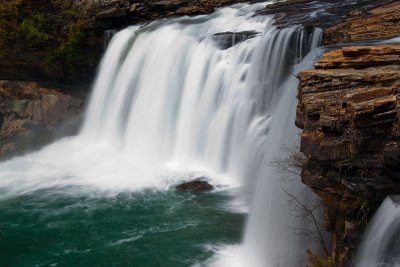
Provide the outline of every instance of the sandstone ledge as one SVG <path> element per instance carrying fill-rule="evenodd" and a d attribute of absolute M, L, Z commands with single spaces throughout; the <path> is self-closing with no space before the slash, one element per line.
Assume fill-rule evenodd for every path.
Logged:
<path fill-rule="evenodd" d="M 356 16 L 350 16 L 343 22 L 324 31 L 324 36 L 325 44 L 330 45 L 338 43 L 387 38 L 395 37 L 399 36 L 400 28 L 400 5 L 399 1 L 392 4 L 370 10 L 368 14 L 364 15 L 363 13 L 353 12 Z"/>

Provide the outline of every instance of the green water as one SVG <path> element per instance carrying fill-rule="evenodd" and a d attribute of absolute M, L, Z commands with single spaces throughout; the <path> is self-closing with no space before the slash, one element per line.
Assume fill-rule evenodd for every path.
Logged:
<path fill-rule="evenodd" d="M 175 192 L 174 190 L 156 191 L 148 190 L 137 193 L 122 193 L 114 194 L 94 191 L 78 193 L 80 188 L 71 188 L 48 189 L 0 201 L 0 267 L 49 266 L 167 266 L 175 267 L 190 266 L 196 263 L 202 264 L 213 255 L 212 250 L 206 249 L 207 245 L 220 244 L 233 244 L 239 242 L 245 215 L 231 212 L 224 205 L 233 199 L 229 192 L 196 194 Z"/>

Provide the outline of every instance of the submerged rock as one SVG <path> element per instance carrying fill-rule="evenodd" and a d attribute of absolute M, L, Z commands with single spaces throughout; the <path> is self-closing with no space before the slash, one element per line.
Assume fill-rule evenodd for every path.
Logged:
<path fill-rule="evenodd" d="M 175 187 L 176 190 L 181 191 L 200 192 L 206 192 L 211 191 L 215 188 L 212 185 L 205 181 L 196 180 L 194 181 L 186 182 L 179 185 Z"/>

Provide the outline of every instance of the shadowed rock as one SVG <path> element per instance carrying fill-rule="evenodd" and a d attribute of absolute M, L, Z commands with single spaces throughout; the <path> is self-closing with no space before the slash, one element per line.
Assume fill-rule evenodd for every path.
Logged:
<path fill-rule="evenodd" d="M 235 45 L 248 39 L 252 38 L 260 33 L 256 31 L 244 31 L 242 32 L 225 32 L 214 34 L 212 38 L 217 44 L 219 48 L 223 50 L 231 47 Z"/>

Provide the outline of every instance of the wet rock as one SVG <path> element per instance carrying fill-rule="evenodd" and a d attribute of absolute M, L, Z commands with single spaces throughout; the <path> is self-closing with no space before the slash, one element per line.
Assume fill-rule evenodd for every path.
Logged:
<path fill-rule="evenodd" d="M 253 31 L 244 31 L 242 32 L 225 32 L 214 34 L 212 38 L 217 44 L 219 48 L 223 50 L 231 47 L 237 44 L 253 37 L 260 34 L 259 32 Z"/>
<path fill-rule="evenodd" d="M 62 119 L 67 113 L 68 115 L 68 108 L 70 104 L 71 98 L 70 96 L 66 95 L 61 95 L 57 96 L 53 95 L 49 94 L 51 95 L 45 95 L 42 99 L 42 106 L 43 118 L 46 123 L 55 123 Z"/>
<path fill-rule="evenodd" d="M 181 191 L 200 192 L 206 192 L 211 191 L 215 188 L 212 185 L 207 182 L 199 180 L 194 180 L 196 181 L 192 181 L 181 184 L 175 187 L 177 191 Z"/>

